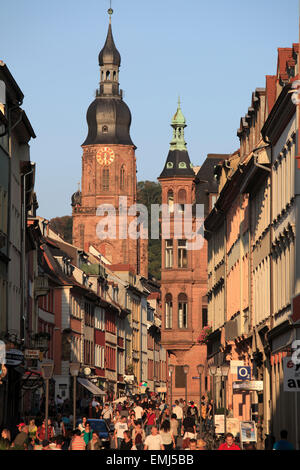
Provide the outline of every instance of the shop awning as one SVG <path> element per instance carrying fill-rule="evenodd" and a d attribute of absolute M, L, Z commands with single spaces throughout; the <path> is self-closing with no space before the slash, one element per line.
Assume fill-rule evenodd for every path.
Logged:
<path fill-rule="evenodd" d="M 77 378 L 78 382 L 82 385 L 91 393 L 95 396 L 100 396 L 105 395 L 105 392 L 103 391 L 98 387 L 94 384 L 88 380 L 83 378 Z"/>

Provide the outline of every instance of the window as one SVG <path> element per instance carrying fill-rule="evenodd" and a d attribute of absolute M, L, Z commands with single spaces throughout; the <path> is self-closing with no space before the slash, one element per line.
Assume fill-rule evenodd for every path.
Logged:
<path fill-rule="evenodd" d="M 172 268 L 173 266 L 173 240 L 166 240 L 165 243 L 165 267 L 168 268 Z"/>
<path fill-rule="evenodd" d="M 208 308 L 204 307 L 202 309 L 202 327 L 207 326 L 208 324 L 208 320 L 207 309 Z"/>
<path fill-rule="evenodd" d="M 184 329 L 188 327 L 187 314 L 188 313 L 187 308 L 187 298 L 186 294 L 180 294 L 178 297 L 178 326 L 180 329 Z"/>
<path fill-rule="evenodd" d="M 172 296 L 171 294 L 167 294 L 165 300 L 165 328 L 167 329 L 171 329 L 172 327 Z"/>
<path fill-rule="evenodd" d="M 187 253 L 186 240 L 178 240 L 178 267 L 181 268 L 186 268 L 188 264 L 187 259 Z"/>
<path fill-rule="evenodd" d="M 106 80 L 110 80 L 110 71 L 107 71 L 106 74 Z"/>
<path fill-rule="evenodd" d="M 184 189 L 180 189 L 178 193 L 178 198 L 179 210 L 180 212 L 184 212 L 184 208 L 186 203 L 186 191 Z"/>
<path fill-rule="evenodd" d="M 109 191 L 109 169 L 103 169 L 102 176 L 102 190 L 105 191 Z"/>
<path fill-rule="evenodd" d="M 120 171 L 120 188 L 123 190 L 125 187 L 125 165 L 122 165 Z"/>
<path fill-rule="evenodd" d="M 167 203 L 169 207 L 169 213 L 173 213 L 174 211 L 174 195 L 172 190 L 169 190 L 168 192 L 167 199 Z"/>
<path fill-rule="evenodd" d="M 104 133 L 108 133 L 108 126 L 103 126 L 102 129 L 103 134 Z"/>

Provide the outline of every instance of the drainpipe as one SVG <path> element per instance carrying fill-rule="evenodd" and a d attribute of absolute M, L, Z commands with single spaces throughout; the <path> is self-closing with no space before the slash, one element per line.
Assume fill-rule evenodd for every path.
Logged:
<path fill-rule="evenodd" d="M 23 340 L 23 345 L 26 346 L 26 320 L 27 316 L 26 307 L 26 278 L 27 280 L 26 271 L 26 219 L 27 221 L 26 212 L 27 214 L 26 207 L 26 178 L 33 173 L 34 167 L 30 171 L 22 175 L 23 181 L 23 196 L 22 219 L 22 250 L 21 273 L 22 296 L 21 303 L 22 308 L 21 333 L 21 340 Z M 33 167 L 34 165 L 32 162 L 31 164 Z"/>

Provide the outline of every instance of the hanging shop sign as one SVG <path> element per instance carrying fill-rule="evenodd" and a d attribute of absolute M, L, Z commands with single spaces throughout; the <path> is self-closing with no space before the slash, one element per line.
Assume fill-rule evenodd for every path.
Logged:
<path fill-rule="evenodd" d="M 37 349 L 25 349 L 24 355 L 25 357 L 25 359 L 39 360 L 40 356 L 40 351 Z"/>
<path fill-rule="evenodd" d="M 254 421 L 241 421 L 240 426 L 240 439 L 242 443 L 245 442 L 257 442 L 256 425 Z"/>
<path fill-rule="evenodd" d="M 283 372 L 284 392 L 299 392 L 300 390 L 300 364 L 295 364 L 291 357 L 284 357 L 283 360 Z"/>
<path fill-rule="evenodd" d="M 263 381 L 242 381 L 240 382 L 233 382 L 233 390 L 236 391 L 262 391 L 263 389 Z"/>

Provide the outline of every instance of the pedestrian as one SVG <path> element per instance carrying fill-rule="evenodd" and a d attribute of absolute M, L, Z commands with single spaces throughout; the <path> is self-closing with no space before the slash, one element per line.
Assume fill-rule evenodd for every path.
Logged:
<path fill-rule="evenodd" d="M 266 434 L 265 440 L 264 442 L 265 446 L 265 450 L 273 450 L 273 447 L 275 443 L 275 437 L 271 434 Z"/>
<path fill-rule="evenodd" d="M 180 405 L 179 407 L 179 401 L 177 400 L 175 400 L 175 405 L 172 411 L 176 416 L 179 424 L 179 428 L 181 429 L 183 418 L 183 409 Z"/>
<path fill-rule="evenodd" d="M 98 405 L 96 405 L 94 409 L 94 418 L 97 419 L 101 419 L 101 415 L 100 406 Z"/>
<path fill-rule="evenodd" d="M 149 408 L 147 412 L 146 413 L 146 419 L 144 423 L 145 427 L 145 431 L 147 436 L 151 433 L 151 430 L 153 426 L 156 426 L 156 416 L 152 408 Z"/>
<path fill-rule="evenodd" d="M 87 447 L 92 437 L 93 434 L 89 423 L 87 421 L 85 428 L 85 429 L 82 434 L 82 436 Z"/>
<path fill-rule="evenodd" d="M 123 439 L 121 442 L 120 446 L 120 450 L 131 450 L 133 446 L 132 440 L 130 437 L 130 432 L 128 431 L 124 431 L 123 435 Z"/>
<path fill-rule="evenodd" d="M 62 417 L 61 415 L 57 415 L 55 422 L 54 421 L 54 426 L 55 436 L 60 436 L 58 435 L 64 436 L 66 435 L 66 431 L 65 428 L 63 420 L 62 422 Z"/>
<path fill-rule="evenodd" d="M 86 450 L 86 444 L 82 436 L 81 430 L 77 429 L 72 432 L 72 437 L 71 442 L 69 448 L 69 450 Z"/>
<path fill-rule="evenodd" d="M 17 426 L 19 431 L 19 432 L 11 445 L 11 447 L 22 450 L 27 450 L 28 443 L 28 428 L 25 423 L 21 423 Z"/>
<path fill-rule="evenodd" d="M 210 402 L 207 407 L 206 422 L 206 430 L 208 431 L 213 430 L 213 406 L 211 402 Z"/>
<path fill-rule="evenodd" d="M 143 444 L 145 440 L 146 437 L 145 432 L 142 428 L 141 422 L 139 421 L 135 421 L 135 428 L 133 429 L 132 436 L 133 445 L 135 446 L 137 450 L 143 450 Z"/>
<path fill-rule="evenodd" d="M 162 440 L 162 438 L 160 434 L 158 434 L 158 430 L 157 426 L 153 425 L 151 429 L 151 434 L 146 437 L 144 445 L 144 450 L 164 450 L 164 446 Z"/>
<path fill-rule="evenodd" d="M 107 425 L 108 429 L 109 428 L 112 418 L 112 412 L 111 408 L 110 408 L 108 403 L 105 403 L 104 408 L 102 413 L 102 417 L 105 421 Z"/>
<path fill-rule="evenodd" d="M 116 423 L 114 433 L 115 448 L 118 449 L 120 449 L 121 442 L 124 437 L 124 431 L 127 431 L 128 429 L 127 420 L 126 416 L 122 416 L 120 421 Z"/>
<path fill-rule="evenodd" d="M 135 413 L 136 420 L 142 420 L 142 417 L 144 413 L 144 409 L 141 407 L 140 402 L 136 402 L 136 406 L 133 409 Z"/>
<path fill-rule="evenodd" d="M 54 438 L 55 447 L 51 448 L 51 450 L 56 450 L 61 451 L 64 443 L 64 437 L 61 435 L 59 435 Z"/>
<path fill-rule="evenodd" d="M 175 444 L 175 440 L 173 435 L 170 429 L 170 421 L 166 420 L 162 422 L 160 433 L 165 450 L 170 450 L 175 449 L 176 445 Z"/>
<path fill-rule="evenodd" d="M 52 424 L 51 426 L 51 421 L 52 420 L 48 419 L 48 436 L 46 436 L 46 429 L 45 420 L 43 420 L 42 425 L 38 427 L 37 434 L 37 438 L 40 443 L 41 443 L 45 440 L 51 441 L 50 440 L 53 436 L 54 438 L 54 430 Z"/>
<path fill-rule="evenodd" d="M 225 436 L 225 442 L 219 446 L 218 450 L 240 450 L 240 447 L 234 443 L 234 437 L 232 433 L 227 433 Z"/>
<path fill-rule="evenodd" d="M 179 427 L 179 423 L 177 419 L 177 415 L 173 413 L 171 416 L 170 425 L 171 430 L 172 434 L 174 437 L 175 442 L 175 446 L 177 446 L 177 442 L 179 431 L 181 428 Z"/>
<path fill-rule="evenodd" d="M 1 435 L 0 447 L 2 450 L 7 449 L 10 447 L 11 443 L 11 434 L 9 430 L 7 429 L 3 429 Z"/>
<path fill-rule="evenodd" d="M 98 435 L 97 432 L 93 432 L 92 437 L 92 438 L 89 442 L 87 448 L 87 450 L 101 450 L 102 446 L 101 440 L 100 440 Z"/>
<path fill-rule="evenodd" d="M 281 430 L 280 433 L 280 437 L 281 439 L 274 444 L 273 449 L 274 450 L 294 450 L 294 446 L 287 440 L 288 432 L 285 430 Z"/>
<path fill-rule="evenodd" d="M 184 436 L 185 433 L 196 434 L 196 430 L 195 417 L 191 415 L 191 412 L 188 408 L 187 413 L 187 415 L 184 419 L 182 425 L 181 434 L 183 434 Z"/>
<path fill-rule="evenodd" d="M 184 450 L 199 450 L 197 446 L 197 440 L 195 439 L 190 439 L 189 444 L 189 446 Z"/>
<path fill-rule="evenodd" d="M 130 414 L 127 421 L 128 426 L 128 430 L 131 432 L 133 431 L 135 424 L 135 413 L 132 409 L 132 411 L 130 411 Z"/>
<path fill-rule="evenodd" d="M 87 422 L 87 418 L 88 417 L 84 416 L 82 417 L 82 421 L 79 423 L 78 428 L 81 432 L 82 433 L 84 432 Z"/>
<path fill-rule="evenodd" d="M 200 450 L 206 450 L 206 442 L 202 439 L 201 438 L 197 440 L 197 449 Z"/>

